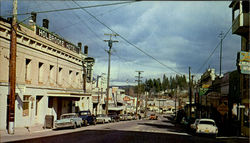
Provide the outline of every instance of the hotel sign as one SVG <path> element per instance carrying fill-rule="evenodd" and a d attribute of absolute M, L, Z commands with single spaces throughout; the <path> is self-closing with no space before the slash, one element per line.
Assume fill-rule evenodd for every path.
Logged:
<path fill-rule="evenodd" d="M 59 37 L 58 35 L 51 33 L 46 30 L 42 28 L 37 26 L 36 29 L 36 34 L 56 44 L 66 48 L 72 51 L 79 53 L 79 48 L 76 46 Z"/>

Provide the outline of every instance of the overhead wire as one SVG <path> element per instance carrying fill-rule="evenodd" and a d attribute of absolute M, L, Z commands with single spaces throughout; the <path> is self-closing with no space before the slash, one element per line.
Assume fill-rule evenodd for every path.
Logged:
<path fill-rule="evenodd" d="M 216 46 L 205 61 L 200 67 L 196 73 L 199 73 L 200 72 L 203 67 L 204 69 L 204 67 L 215 52 L 217 48 L 218 48 L 221 43 L 226 37 L 232 28 L 235 23 L 235 21 L 230 27 L 226 33 L 226 34 L 223 35 L 222 39 Z"/>
<path fill-rule="evenodd" d="M 127 3 L 129 4 L 125 4 L 118 7 L 105 12 L 103 12 L 97 15 L 98 16 L 102 16 L 108 13 L 116 10 L 121 8 L 122 7 L 128 6 L 128 5 L 132 3 Z M 85 20 L 81 20 L 77 22 L 76 22 L 73 24 L 67 25 L 63 27 L 59 28 L 58 28 L 55 30 L 53 31 L 57 31 L 63 29 L 67 27 L 70 27 L 80 23 L 81 22 Z M 94 17 L 90 17 L 86 20 L 88 21 L 92 19 Z"/>
<path fill-rule="evenodd" d="M 116 32 L 108 26 L 103 22 L 101 21 L 95 16 L 84 8 L 81 8 L 81 9 L 91 16 L 100 23 L 108 29 L 114 33 L 119 35 L 119 37 L 132 46 L 138 50 L 143 53 L 147 56 L 151 58 L 159 63 L 165 67 L 171 70 L 180 75 L 182 75 L 181 73 L 168 66 L 157 59 L 141 49 L 129 41 L 124 37 L 120 34 Z M 76 2 L 74 1 L 76 0 L 71 0 L 77 5 L 79 6 L 77 7 L 82 7 Z"/>
<path fill-rule="evenodd" d="M 133 3 L 133 1 L 128 1 L 130 2 L 126 2 L 110 3 L 106 4 L 94 5 L 81 7 L 73 8 L 57 9 L 42 11 L 36 11 L 36 13 L 48 13 L 53 12 L 66 11 L 70 10 L 83 9 L 87 8 L 102 7 L 107 6 L 118 5 L 122 4 Z M 23 13 L 17 14 L 18 16 L 21 15 L 27 15 L 32 13 L 30 12 L 26 12 L 28 13 Z M 12 15 L 4 15 L 6 16 L 2 16 L 5 17 L 14 16 Z"/>

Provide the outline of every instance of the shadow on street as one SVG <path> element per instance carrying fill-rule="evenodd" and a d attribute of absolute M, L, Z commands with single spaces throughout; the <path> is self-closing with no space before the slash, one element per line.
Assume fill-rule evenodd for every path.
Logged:
<path fill-rule="evenodd" d="M 189 142 L 196 143 L 215 143 L 228 142 L 216 139 L 204 138 L 189 136 L 172 134 L 162 133 L 155 133 L 143 132 L 129 131 L 107 130 L 84 130 L 86 131 L 82 131 L 71 133 L 58 135 L 32 139 L 17 141 L 15 142 L 20 143 L 20 142 L 31 143 L 37 143 L 35 142 L 44 143 L 42 142 L 50 143 L 54 142 L 67 143 L 78 143 L 82 142 L 87 143 L 191 143 Z M 244 141 L 241 143 L 246 142 L 246 143 L 249 141 Z"/>

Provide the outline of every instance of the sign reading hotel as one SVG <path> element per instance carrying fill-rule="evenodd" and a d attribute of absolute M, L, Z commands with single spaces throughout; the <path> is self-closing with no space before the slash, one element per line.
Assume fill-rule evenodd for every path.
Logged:
<path fill-rule="evenodd" d="M 66 48 L 75 52 L 79 53 L 79 48 L 72 44 L 61 38 L 57 35 L 49 32 L 40 27 L 36 27 L 36 34 L 56 44 Z"/>

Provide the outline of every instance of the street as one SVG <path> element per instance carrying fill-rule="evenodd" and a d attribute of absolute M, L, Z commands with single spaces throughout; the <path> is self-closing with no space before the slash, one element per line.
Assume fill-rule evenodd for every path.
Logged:
<path fill-rule="evenodd" d="M 214 143 L 229 142 L 231 143 L 236 142 L 248 142 L 248 139 L 241 139 L 223 138 L 217 137 L 217 138 L 202 136 L 202 137 L 190 134 L 185 131 L 180 125 L 176 125 L 170 120 L 164 116 L 159 116 L 158 120 L 148 120 L 144 119 L 142 120 L 122 121 L 113 123 L 103 124 L 98 124 L 95 126 L 90 126 L 74 129 L 69 129 L 53 130 L 41 132 L 34 133 L 27 136 L 16 136 L 7 138 L 3 138 L 2 142 L 26 142 L 30 143 L 37 142 L 44 142 L 48 143 L 53 142 L 67 142 L 75 143 L 79 142 L 90 143 L 100 143 L 104 142 L 125 143 L 150 143 L 155 142 L 159 143 L 174 142 L 172 143 L 181 142 L 181 143 L 188 142 L 200 142 L 207 143 L 216 142 Z"/>

